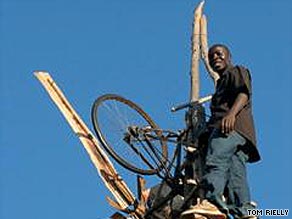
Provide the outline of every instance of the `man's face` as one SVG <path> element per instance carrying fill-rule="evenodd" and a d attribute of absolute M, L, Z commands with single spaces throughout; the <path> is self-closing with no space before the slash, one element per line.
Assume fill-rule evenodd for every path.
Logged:
<path fill-rule="evenodd" d="M 219 73 L 223 73 L 227 67 L 231 64 L 230 56 L 228 52 L 225 48 L 220 46 L 216 46 L 209 51 L 208 57 L 209 59 L 209 63 L 213 70 Z"/>

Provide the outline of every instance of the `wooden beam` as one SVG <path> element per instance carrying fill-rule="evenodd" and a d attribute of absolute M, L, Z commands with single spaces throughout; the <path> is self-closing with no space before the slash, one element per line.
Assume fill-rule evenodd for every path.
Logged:
<path fill-rule="evenodd" d="M 200 49 L 200 21 L 201 19 L 204 2 L 205 1 L 201 1 L 195 10 L 194 15 L 193 26 L 192 43 L 192 47 L 191 68 L 191 88 L 190 101 L 195 101 L 199 99 L 200 82 L 199 79 L 199 69 Z"/>
<path fill-rule="evenodd" d="M 201 55 L 204 62 L 205 66 L 206 69 L 213 81 L 216 88 L 217 79 L 218 81 L 219 77 L 219 74 L 214 71 L 213 70 L 209 64 L 208 53 L 207 27 L 207 19 L 205 15 L 202 15 L 200 22 L 201 35 Z"/>
<path fill-rule="evenodd" d="M 116 200 L 116 207 L 120 209 L 126 209 L 135 202 L 135 197 L 121 177 L 117 172 L 106 154 L 98 141 L 92 133 L 73 108 L 57 85 L 49 74 L 48 72 L 38 71 L 34 74 L 41 83 L 53 101 L 57 106 L 71 127 L 74 132 L 78 137 L 86 150 L 92 162 L 96 168 L 101 178 L 106 186 L 112 194 Z M 135 211 L 132 215 L 135 219 L 139 218 Z"/>

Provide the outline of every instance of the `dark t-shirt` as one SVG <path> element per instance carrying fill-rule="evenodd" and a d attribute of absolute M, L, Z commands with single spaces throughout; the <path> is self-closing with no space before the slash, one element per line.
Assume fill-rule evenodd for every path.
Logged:
<path fill-rule="evenodd" d="M 242 148 L 249 156 L 249 162 L 255 162 L 260 160 L 260 156 L 256 146 L 256 138 L 253 118 L 252 113 L 252 107 L 251 100 L 252 94 L 251 77 L 249 72 L 246 68 L 239 66 L 229 66 L 225 71 L 217 82 L 216 91 L 212 98 L 211 105 L 211 111 L 212 115 L 208 123 L 210 127 L 214 128 L 221 129 L 221 123 L 222 119 L 229 111 L 233 105 L 239 93 L 243 93 L 247 94 L 249 98 L 247 103 L 242 110 L 238 113 L 236 117 L 235 128 L 236 131 L 246 138 L 247 142 Z"/>

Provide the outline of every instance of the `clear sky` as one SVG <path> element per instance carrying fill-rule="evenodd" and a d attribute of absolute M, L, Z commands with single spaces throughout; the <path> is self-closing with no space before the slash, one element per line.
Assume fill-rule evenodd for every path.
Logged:
<path fill-rule="evenodd" d="M 183 129 L 183 112 L 172 114 L 169 109 L 175 104 L 189 100 L 190 42 L 193 8 L 198 4 L 198 0 L 115 0 L 0 0 L 0 45 L 1 57 L 0 62 L 1 118 L 0 153 L 0 219 L 100 219 L 109 217 L 115 211 L 106 204 L 105 196 L 110 194 L 103 184 L 83 147 L 51 100 L 33 75 L 33 70 L 47 70 L 63 90 L 68 98 L 80 115 L 91 129 L 90 113 L 91 105 L 96 97 L 105 93 L 116 93 L 124 96 L 141 105 L 162 128 Z M 209 44 L 218 42 L 227 44 L 232 51 L 234 63 L 247 66 L 252 73 L 254 96 L 254 113 L 258 137 L 258 144 L 263 158 L 261 162 L 248 166 L 253 199 L 259 203 L 259 208 L 291 209 L 292 197 L 291 157 L 292 153 L 291 133 L 292 111 L 291 65 L 292 51 L 292 2 L 288 0 L 264 0 L 226 1 L 206 0 L 205 9 L 209 23 Z M 212 93 L 212 84 L 206 75 L 206 71 L 201 68 L 201 96 Z M 127 182 L 136 180 L 132 175 L 124 175 Z M 154 179 L 147 179 L 149 183 L 153 183 Z"/>

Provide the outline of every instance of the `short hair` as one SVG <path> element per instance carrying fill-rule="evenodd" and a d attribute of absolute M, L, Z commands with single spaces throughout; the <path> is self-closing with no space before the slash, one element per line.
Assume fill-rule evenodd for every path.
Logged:
<path fill-rule="evenodd" d="M 218 43 L 219 44 L 214 44 L 209 48 L 208 53 L 213 49 L 216 47 L 220 47 L 224 48 L 224 51 L 225 49 L 228 54 L 231 59 L 231 53 L 229 49 L 226 45 Z"/>

